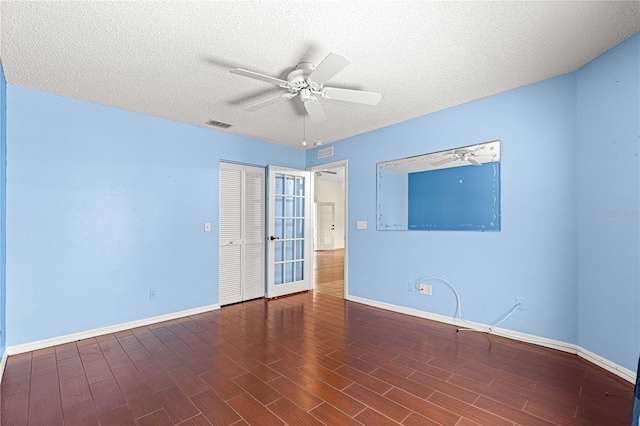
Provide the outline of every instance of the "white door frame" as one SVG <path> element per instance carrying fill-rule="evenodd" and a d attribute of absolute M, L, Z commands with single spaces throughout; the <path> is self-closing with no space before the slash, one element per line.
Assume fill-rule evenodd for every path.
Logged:
<path fill-rule="evenodd" d="M 309 167 L 305 169 L 312 172 L 324 170 L 328 168 L 344 167 L 345 174 L 344 189 L 344 207 L 345 211 L 344 228 L 345 237 L 344 246 L 344 294 L 343 296 L 346 300 L 348 293 L 348 236 L 349 232 L 348 205 L 348 160 L 342 160 L 334 162 Z M 315 209 L 311 209 L 313 215 L 312 222 L 315 234 L 316 223 Z M 315 191 L 315 173 L 311 173 L 312 185 L 312 191 Z M 314 271 L 315 264 L 311 263 L 311 270 Z M 315 200 L 315 193 L 312 193 L 313 200 Z M 310 276 L 313 282 L 313 271 Z M 312 282 L 311 288 L 314 288 L 314 283 Z M 313 263 L 313 256 L 311 260 Z"/>

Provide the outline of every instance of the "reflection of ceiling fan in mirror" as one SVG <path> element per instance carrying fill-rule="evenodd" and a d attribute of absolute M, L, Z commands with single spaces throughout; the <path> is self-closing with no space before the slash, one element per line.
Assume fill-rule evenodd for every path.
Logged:
<path fill-rule="evenodd" d="M 255 111 L 262 108 L 285 100 L 289 100 L 299 95 L 307 113 L 313 122 L 319 122 L 327 119 L 324 111 L 318 100 L 319 97 L 371 105 L 377 105 L 381 99 L 381 94 L 372 92 L 330 87 L 324 87 L 324 84 L 350 64 L 349 60 L 342 56 L 334 53 L 330 53 L 316 68 L 310 63 L 304 62 L 297 65 L 295 69 L 287 75 L 287 81 L 277 78 L 242 69 L 231 69 L 231 73 L 267 82 L 281 87 L 289 91 L 276 97 L 265 100 L 244 109 L 248 111 Z"/>
<path fill-rule="evenodd" d="M 317 177 L 321 177 L 323 174 L 324 173 L 328 174 L 337 175 L 337 172 L 329 170 L 323 170 L 321 171 L 316 171 L 315 174 Z"/>
<path fill-rule="evenodd" d="M 462 162 L 466 162 L 470 164 L 478 166 L 482 166 L 482 163 L 475 159 L 474 157 L 478 156 L 477 151 L 484 149 L 484 146 L 481 146 L 474 149 L 462 148 L 454 150 L 450 157 L 444 159 L 430 164 L 433 166 L 440 166 L 449 163 L 458 161 Z"/>

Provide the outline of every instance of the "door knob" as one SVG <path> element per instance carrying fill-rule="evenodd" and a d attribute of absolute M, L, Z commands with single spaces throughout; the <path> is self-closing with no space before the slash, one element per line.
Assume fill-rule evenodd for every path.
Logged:
<path fill-rule="evenodd" d="M 271 241 L 281 239 L 278 237 L 270 236 L 270 239 Z"/>

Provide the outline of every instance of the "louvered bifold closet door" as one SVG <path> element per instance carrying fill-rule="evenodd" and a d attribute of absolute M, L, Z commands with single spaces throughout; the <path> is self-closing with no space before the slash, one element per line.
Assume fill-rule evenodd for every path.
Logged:
<path fill-rule="evenodd" d="M 244 246 L 244 288 L 243 301 L 264 296 L 265 292 L 264 270 L 265 248 L 265 173 L 264 169 L 253 167 L 245 166 L 244 173 Z"/>
<path fill-rule="evenodd" d="M 265 296 L 264 270 L 265 242 L 265 170 L 261 168 L 220 162 L 220 234 L 219 279 L 220 291 L 219 304 L 224 305 Z"/>
<path fill-rule="evenodd" d="M 242 193 L 243 167 L 238 165 L 225 163 L 220 163 L 219 208 L 219 239 L 220 243 L 219 254 L 219 301 L 220 305 L 238 302 L 242 300 L 242 213 L 243 208 Z"/>

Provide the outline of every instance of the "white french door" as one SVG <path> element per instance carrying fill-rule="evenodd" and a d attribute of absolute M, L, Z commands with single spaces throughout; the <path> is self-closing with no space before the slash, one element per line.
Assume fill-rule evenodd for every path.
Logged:
<path fill-rule="evenodd" d="M 268 196 L 267 281 L 267 297 L 271 298 L 301 291 L 309 290 L 311 285 L 311 248 L 312 234 L 310 206 L 311 198 L 311 179 L 310 172 L 283 168 L 274 166 L 268 166 Z"/>

